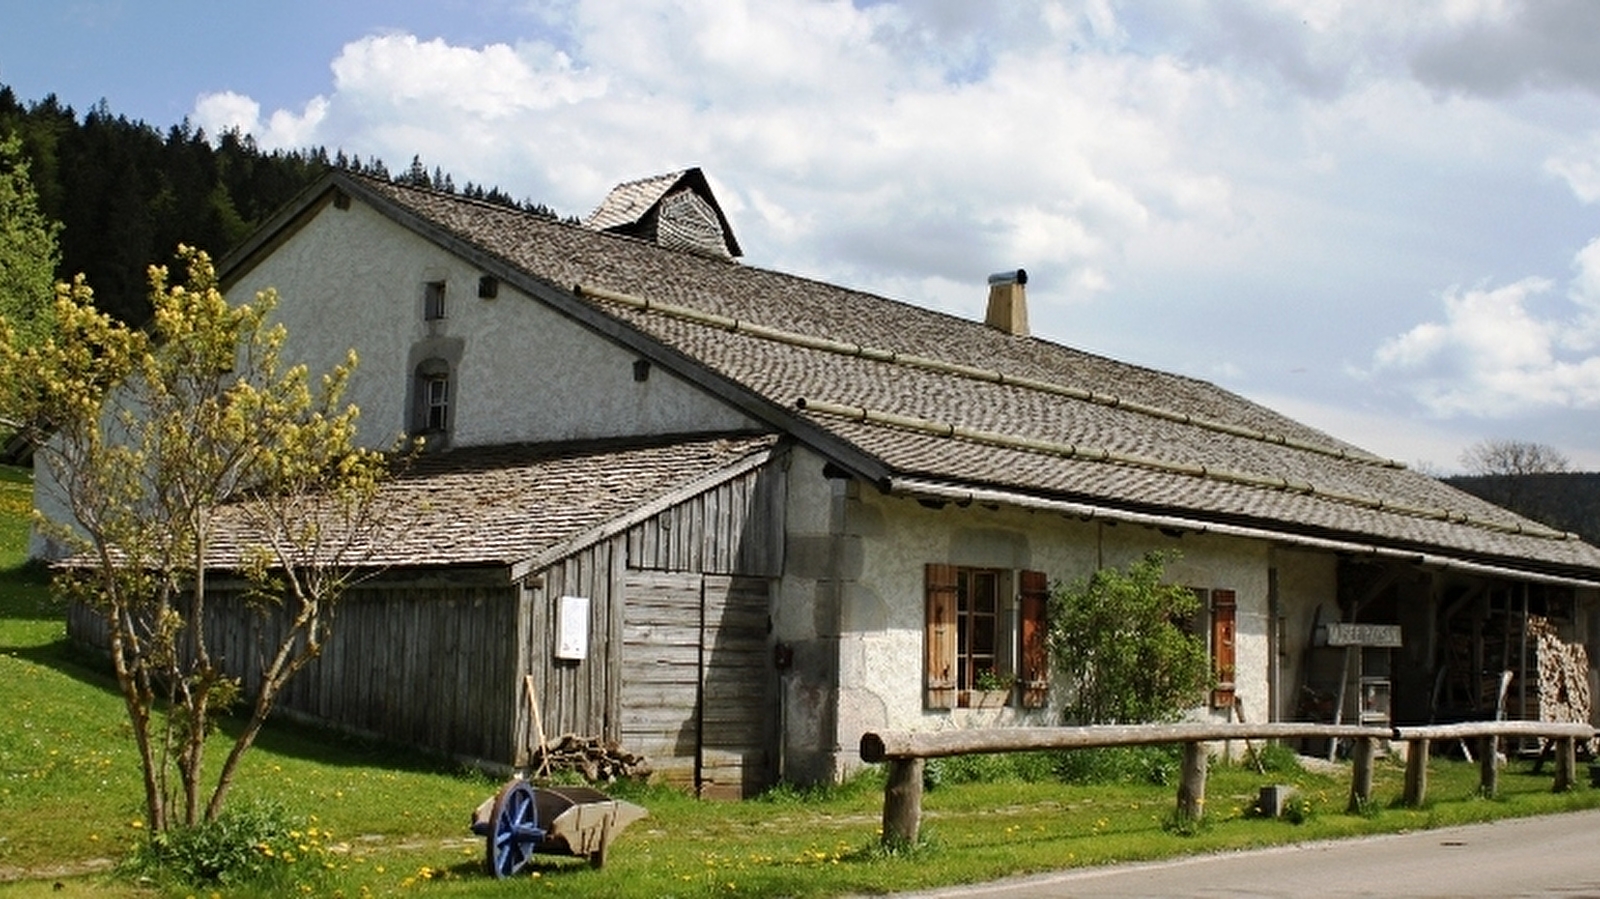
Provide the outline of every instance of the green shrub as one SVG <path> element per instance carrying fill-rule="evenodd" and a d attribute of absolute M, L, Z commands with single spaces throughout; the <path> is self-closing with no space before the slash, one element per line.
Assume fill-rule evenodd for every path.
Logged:
<path fill-rule="evenodd" d="M 128 872 L 143 879 L 196 886 L 220 885 L 245 886 L 284 891 L 307 888 L 320 879 L 330 858 L 327 843 L 332 833 L 296 821 L 280 804 L 260 801 L 232 803 L 216 820 L 189 827 L 177 827 L 151 835 L 128 862 Z"/>
<path fill-rule="evenodd" d="M 1103 568 L 1072 584 L 1057 584 L 1050 597 L 1048 639 L 1055 667 L 1068 686 L 1064 711 L 1067 722 L 1082 724 L 1133 724 L 1173 720 L 1200 701 L 1210 678 L 1210 663 L 1203 638 L 1185 626 L 1200 610 L 1200 602 L 1193 589 L 1163 581 L 1168 554 L 1151 553 L 1121 569 Z"/>
<path fill-rule="evenodd" d="M 1109 784 L 1145 784 L 1166 785 L 1174 782 L 1181 765 L 1181 747 L 1176 745 L 1157 745 L 1153 746 L 1107 747 L 1063 751 L 1057 754 L 1056 774 L 1063 782 L 1080 785 Z"/>
<path fill-rule="evenodd" d="M 925 789 L 932 789 L 944 784 L 989 783 L 1009 781 L 1027 783 L 1042 783 L 1058 780 L 1062 753 L 1048 751 L 1007 753 L 977 753 L 928 760 L 924 767 L 923 781 Z"/>
<path fill-rule="evenodd" d="M 1270 743 L 1256 747 L 1256 760 L 1264 771 L 1270 773 L 1294 773 L 1304 770 L 1298 755 L 1290 746 L 1279 743 Z"/>
<path fill-rule="evenodd" d="M 1296 825 L 1301 825 L 1310 821 L 1314 816 L 1316 809 L 1312 799 L 1309 795 L 1298 793 L 1289 798 L 1284 805 L 1282 816 L 1284 820 Z"/>

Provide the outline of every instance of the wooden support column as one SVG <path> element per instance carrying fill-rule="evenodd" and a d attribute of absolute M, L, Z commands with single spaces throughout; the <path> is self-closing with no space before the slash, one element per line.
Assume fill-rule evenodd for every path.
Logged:
<path fill-rule="evenodd" d="M 1498 791 L 1498 737 L 1491 735 L 1480 737 L 1479 745 L 1480 761 L 1480 793 L 1486 798 L 1494 798 Z"/>
<path fill-rule="evenodd" d="M 1427 788 L 1428 765 L 1431 748 L 1431 740 L 1424 738 L 1409 741 L 1403 800 L 1404 805 L 1415 808 L 1421 806 L 1425 800 Z"/>
<path fill-rule="evenodd" d="M 1373 773 L 1376 757 L 1377 746 L 1375 740 L 1368 736 L 1362 736 L 1355 739 L 1352 749 L 1352 782 L 1347 812 L 1360 812 L 1370 802 L 1373 782 Z"/>
<path fill-rule="evenodd" d="M 919 838 L 925 760 L 921 758 L 893 758 L 888 763 L 881 841 L 885 845 L 914 845 Z"/>
<path fill-rule="evenodd" d="M 1177 797 L 1177 814 L 1182 819 L 1197 821 L 1202 819 L 1204 811 L 1208 758 L 1205 744 L 1198 742 L 1185 742 L 1183 746 L 1180 781 Z"/>
<path fill-rule="evenodd" d="M 1576 764 L 1576 738 L 1562 737 L 1555 740 L 1555 771 L 1553 791 L 1558 793 L 1571 790 L 1575 786 Z"/>

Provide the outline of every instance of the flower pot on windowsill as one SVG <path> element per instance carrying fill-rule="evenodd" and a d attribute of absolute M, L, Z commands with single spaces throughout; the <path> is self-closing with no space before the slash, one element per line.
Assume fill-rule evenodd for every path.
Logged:
<path fill-rule="evenodd" d="M 988 709 L 1001 708 L 1008 705 L 1011 693 L 1010 689 L 986 690 L 975 690 L 967 691 L 967 707 L 974 709 Z"/>

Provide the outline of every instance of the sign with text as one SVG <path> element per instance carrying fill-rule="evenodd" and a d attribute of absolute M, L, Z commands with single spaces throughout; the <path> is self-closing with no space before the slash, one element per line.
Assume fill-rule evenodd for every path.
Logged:
<path fill-rule="evenodd" d="M 1350 623 L 1331 623 L 1326 626 L 1327 646 L 1364 646 L 1397 648 L 1402 646 L 1402 634 L 1400 625 Z"/>
<path fill-rule="evenodd" d="M 560 596 L 556 610 L 556 641 L 555 658 L 568 660 L 583 660 L 587 655 L 589 612 L 590 601 L 588 597 Z"/>

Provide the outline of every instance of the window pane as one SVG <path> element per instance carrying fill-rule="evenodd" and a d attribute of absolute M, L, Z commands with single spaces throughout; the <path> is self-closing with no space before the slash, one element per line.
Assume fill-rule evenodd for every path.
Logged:
<path fill-rule="evenodd" d="M 972 629 L 973 636 L 970 650 L 976 655 L 981 654 L 992 659 L 995 653 L 995 641 L 996 621 L 993 616 L 975 616 Z"/>
<path fill-rule="evenodd" d="M 973 610 L 981 613 L 994 614 L 998 604 L 998 580 L 997 573 L 992 571 L 974 572 L 973 579 Z"/>
<path fill-rule="evenodd" d="M 425 286 L 425 319 L 430 320 L 444 319 L 445 307 L 445 292 L 446 284 L 442 281 L 430 282 Z"/>

